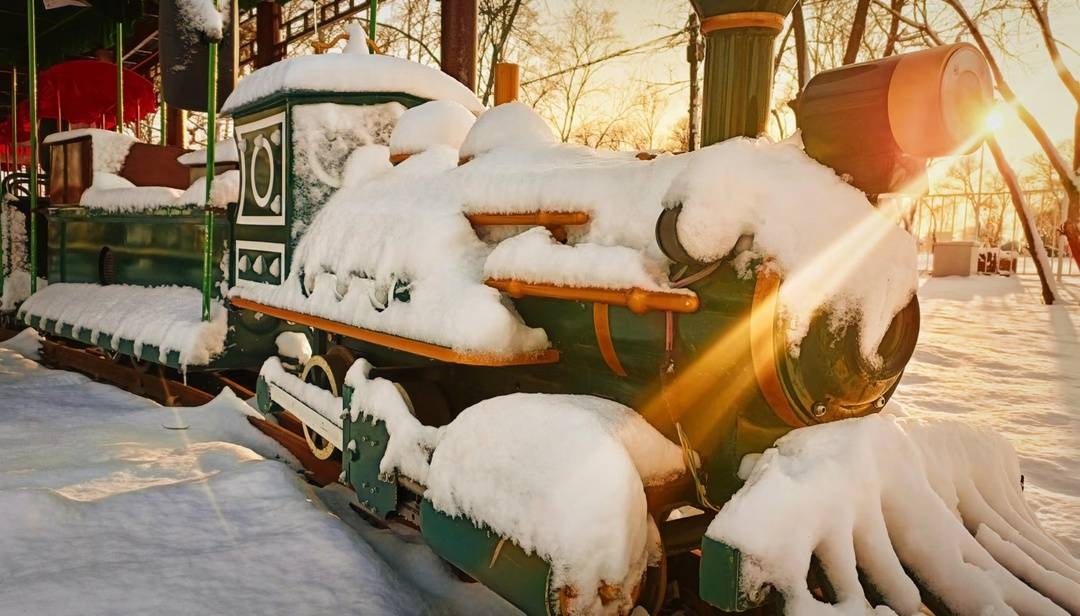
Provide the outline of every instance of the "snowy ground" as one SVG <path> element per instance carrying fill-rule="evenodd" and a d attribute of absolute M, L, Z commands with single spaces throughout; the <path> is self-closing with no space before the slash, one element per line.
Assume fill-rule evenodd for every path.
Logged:
<path fill-rule="evenodd" d="M 272 459 L 289 455 L 252 427 L 238 411 L 244 403 L 223 397 L 202 408 L 168 409 L 73 373 L 45 369 L 9 349 L 0 350 L 0 614 L 305 614 L 322 613 L 403 614 L 492 614 L 510 611 L 509 605 L 483 588 L 458 582 L 416 537 L 366 528 L 348 508 L 343 490 L 322 491 L 322 498 L 349 523 L 332 514 L 290 467 Z"/>
<path fill-rule="evenodd" d="M 919 291 L 922 310 L 922 328 L 917 349 L 895 397 L 911 415 L 963 415 L 964 419 L 996 430 L 1008 438 L 1018 452 L 1026 479 L 1026 492 L 1046 527 L 1067 545 L 1074 555 L 1080 556 L 1080 304 L 1080 277 L 1065 277 L 1059 287 L 1066 305 L 1043 306 L 1036 277 L 979 276 L 970 278 L 925 279 Z"/>
<path fill-rule="evenodd" d="M 74 374 L 46 369 L 0 345 L 0 614 L 226 613 L 501 614 L 514 610 L 482 587 L 458 582 L 412 532 L 374 530 L 349 511 L 345 489 L 312 490 L 286 465 L 272 459 L 288 456 L 236 413 L 243 403 L 223 398 L 198 409 L 170 410 Z M 995 428 L 1009 438 L 1019 451 L 1029 494 L 1047 527 L 1080 556 L 1080 362 L 1080 305 L 1042 307 L 1036 282 L 1029 278 L 929 279 L 922 285 L 923 331 L 917 352 L 896 397 L 910 414 L 949 414 Z M 1080 280 L 1062 286 L 1074 303 L 1080 298 Z"/>

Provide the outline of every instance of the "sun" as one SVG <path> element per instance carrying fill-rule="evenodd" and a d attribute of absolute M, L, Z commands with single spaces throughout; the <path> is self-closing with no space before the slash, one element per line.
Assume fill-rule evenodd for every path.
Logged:
<path fill-rule="evenodd" d="M 984 118 L 984 122 L 985 130 L 992 133 L 997 131 L 1002 127 L 1004 120 L 1002 113 L 999 108 L 993 108 L 988 112 Z"/>

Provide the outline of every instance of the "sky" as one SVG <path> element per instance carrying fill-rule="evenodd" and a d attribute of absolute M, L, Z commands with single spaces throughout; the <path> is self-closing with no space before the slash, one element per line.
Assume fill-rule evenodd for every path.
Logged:
<path fill-rule="evenodd" d="M 1045 47 L 1032 22 L 1027 32 L 1014 36 L 1016 58 L 998 58 L 1006 77 L 1021 100 L 1037 118 L 1056 142 L 1072 137 L 1076 104 L 1058 78 L 1048 58 Z M 607 2 L 616 12 L 616 24 L 628 46 L 654 38 L 666 32 L 683 26 L 690 10 L 689 1 L 683 8 L 677 0 L 614 0 Z M 688 71 L 684 48 L 649 55 L 646 61 L 640 57 L 609 63 L 604 70 L 610 80 L 639 78 L 661 82 L 687 79 Z M 1049 0 L 1051 24 L 1067 65 L 1080 77 L 1080 0 Z M 1038 149 L 1038 145 L 1014 114 L 1006 113 L 998 137 L 1014 166 L 1021 166 L 1024 158 Z M 687 95 L 685 87 L 669 92 L 661 134 L 686 112 Z M 541 6 L 541 13 L 560 14 L 572 0 L 545 0 Z"/>

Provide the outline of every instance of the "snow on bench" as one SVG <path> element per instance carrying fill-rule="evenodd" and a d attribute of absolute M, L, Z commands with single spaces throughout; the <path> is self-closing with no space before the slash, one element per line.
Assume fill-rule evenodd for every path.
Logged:
<path fill-rule="evenodd" d="M 898 614 L 919 614 L 921 601 L 914 577 L 956 614 L 1080 614 L 1080 562 L 1042 528 L 1023 496 L 1018 458 L 1009 443 L 996 433 L 955 421 L 918 419 L 891 415 L 883 414 L 796 430 L 780 440 L 757 461 L 742 489 L 723 507 L 707 531 L 707 536 L 742 551 L 743 590 L 754 598 L 771 586 L 784 595 L 786 615 L 868 614 L 858 573 L 862 572 Z M 836 605 L 821 604 L 807 591 L 807 569 L 812 555 L 816 555 L 841 601 Z"/>
<path fill-rule="evenodd" d="M 135 355 L 141 355 L 144 346 L 151 345 L 159 350 L 158 361 L 164 363 L 172 352 L 178 353 L 180 366 L 205 365 L 223 351 L 227 329 L 227 314 L 221 302 L 213 302 L 210 322 L 201 321 L 202 294 L 196 289 L 184 287 L 147 287 L 123 285 L 101 285 L 77 283 L 56 283 L 38 291 L 23 303 L 19 311 L 19 318 L 27 322 L 32 317 L 41 318 L 38 329 L 43 329 L 48 321 L 55 321 L 54 333 L 59 333 L 65 324 L 72 326 L 74 337 L 88 331 L 92 344 L 99 344 L 101 334 L 111 336 L 110 347 L 118 351 L 122 340 L 132 341 Z"/>
<path fill-rule="evenodd" d="M 80 197 L 80 206 L 113 213 L 143 212 L 169 208 L 188 208 L 205 205 L 206 177 L 200 177 L 186 190 L 157 186 L 137 186 L 125 178 L 111 173 L 95 172 L 92 185 Z M 231 202 L 237 202 L 239 198 L 240 174 L 239 170 L 229 170 L 216 176 L 212 187 L 211 204 L 216 207 L 224 207 Z"/>

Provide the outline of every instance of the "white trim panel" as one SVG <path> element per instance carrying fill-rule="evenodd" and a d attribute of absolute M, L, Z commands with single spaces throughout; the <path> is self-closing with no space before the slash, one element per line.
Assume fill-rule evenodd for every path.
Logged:
<path fill-rule="evenodd" d="M 286 111 L 274 115 L 240 125 L 235 126 L 235 137 L 238 142 L 239 157 L 241 173 L 240 198 L 241 202 L 237 220 L 237 225 L 284 226 L 286 221 L 287 199 L 286 187 L 288 152 L 288 140 L 286 136 L 285 123 Z M 281 161 L 278 169 L 274 170 L 274 174 L 280 178 L 280 184 L 281 212 L 275 216 L 244 216 L 243 202 L 246 194 L 246 183 L 249 173 L 245 153 L 246 148 L 241 146 L 243 135 L 273 125 L 280 125 L 281 142 Z"/>
<path fill-rule="evenodd" d="M 268 381 L 271 400 L 279 405 L 292 414 L 311 430 L 317 433 L 340 450 L 344 450 L 342 446 L 343 436 L 343 429 L 332 422 L 279 386 Z"/>
<path fill-rule="evenodd" d="M 283 283 L 288 274 L 285 261 L 286 246 L 282 243 L 245 240 L 236 240 L 234 243 L 232 259 L 233 274 L 233 278 L 236 283 L 241 282 L 259 284 L 271 284 L 269 283 L 241 279 L 239 268 L 239 253 L 241 249 L 252 250 L 278 254 L 280 259 L 281 269 L 279 280 Z"/>

